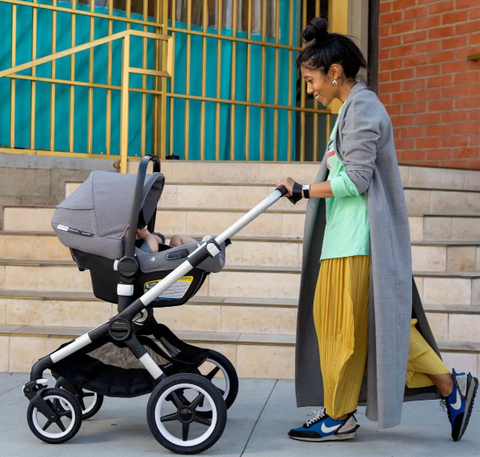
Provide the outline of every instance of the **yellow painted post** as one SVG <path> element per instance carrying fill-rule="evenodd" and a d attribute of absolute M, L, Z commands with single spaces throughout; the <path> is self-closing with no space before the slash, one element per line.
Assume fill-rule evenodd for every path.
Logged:
<path fill-rule="evenodd" d="M 128 145 L 128 123 L 129 115 L 128 117 L 129 105 L 129 94 L 130 46 L 130 36 L 128 35 L 124 37 L 123 45 L 121 87 L 121 103 L 120 126 L 120 173 L 127 173 Z"/>

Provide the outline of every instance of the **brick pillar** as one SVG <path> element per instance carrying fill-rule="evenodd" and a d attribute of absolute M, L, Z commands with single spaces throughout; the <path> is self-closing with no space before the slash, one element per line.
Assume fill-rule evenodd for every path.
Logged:
<path fill-rule="evenodd" d="M 379 96 L 387 108 L 393 123 L 399 162 L 403 163 L 447 167 L 480 169 L 480 61 L 469 61 L 466 56 L 480 53 L 480 0 L 380 0 L 379 53 Z"/>

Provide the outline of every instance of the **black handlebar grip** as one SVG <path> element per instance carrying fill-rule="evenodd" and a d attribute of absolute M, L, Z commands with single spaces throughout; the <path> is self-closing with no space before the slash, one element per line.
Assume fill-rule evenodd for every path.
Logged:
<path fill-rule="evenodd" d="M 280 186 L 275 190 L 279 190 L 281 192 L 282 196 L 284 196 L 288 194 L 288 191 L 285 186 Z"/>

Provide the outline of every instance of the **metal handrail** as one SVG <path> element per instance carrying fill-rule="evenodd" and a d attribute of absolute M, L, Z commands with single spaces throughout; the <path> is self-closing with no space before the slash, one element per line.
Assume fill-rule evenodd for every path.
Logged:
<path fill-rule="evenodd" d="M 116 89 L 121 91 L 120 136 L 120 173 L 127 173 L 128 143 L 128 132 L 129 112 L 128 108 L 129 79 L 131 73 L 159 77 L 172 77 L 173 73 L 174 56 L 173 49 L 173 40 L 172 36 L 158 34 L 131 29 L 130 29 L 105 37 L 33 60 L 29 62 L 9 68 L 0 72 L 0 78 L 5 77 L 11 77 L 19 72 L 33 68 L 43 64 L 87 50 L 118 40 L 123 40 L 122 55 L 122 72 L 121 85 L 119 88 L 112 85 L 111 89 Z M 167 48 L 166 69 L 159 71 L 130 66 L 130 39 L 132 36 L 136 37 L 153 39 L 166 42 Z"/>

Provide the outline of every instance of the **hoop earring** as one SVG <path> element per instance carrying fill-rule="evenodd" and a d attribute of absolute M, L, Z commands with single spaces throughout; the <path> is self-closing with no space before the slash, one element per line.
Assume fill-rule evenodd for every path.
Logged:
<path fill-rule="evenodd" d="M 335 78 L 332 82 L 332 83 L 334 86 L 338 86 L 337 80 Z"/>

